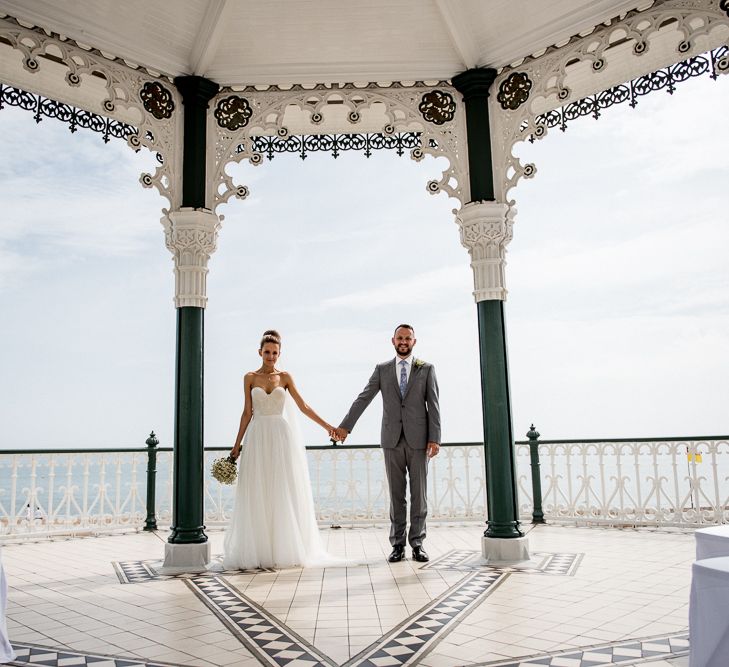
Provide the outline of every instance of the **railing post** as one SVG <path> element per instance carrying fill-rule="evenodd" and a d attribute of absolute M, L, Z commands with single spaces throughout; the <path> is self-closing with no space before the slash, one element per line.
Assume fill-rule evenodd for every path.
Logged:
<path fill-rule="evenodd" d="M 148 448 L 147 487 L 147 515 L 143 531 L 155 531 L 158 529 L 156 519 L 156 476 L 157 446 L 159 442 L 153 431 L 145 442 Z"/>
<path fill-rule="evenodd" d="M 533 504 L 532 523 L 534 524 L 545 523 L 544 514 L 542 508 L 542 496 L 539 455 L 538 448 L 539 444 L 538 439 L 540 435 L 535 429 L 533 423 L 526 435 L 529 441 Z"/>

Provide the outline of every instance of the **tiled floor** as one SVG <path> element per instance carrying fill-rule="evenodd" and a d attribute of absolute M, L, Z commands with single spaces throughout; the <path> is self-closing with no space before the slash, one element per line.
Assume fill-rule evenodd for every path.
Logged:
<path fill-rule="evenodd" d="M 426 545 L 432 561 L 424 566 L 409 560 L 391 565 L 384 560 L 389 550 L 385 528 L 325 529 L 329 551 L 361 564 L 349 567 L 261 572 L 224 572 L 218 561 L 206 575 L 163 577 L 154 570 L 163 553 L 164 533 L 34 542 L 4 546 L 3 560 L 10 586 L 8 630 L 19 657 L 15 664 L 116 666 L 149 665 L 339 665 L 451 667 L 457 665 L 585 667 L 611 664 L 687 667 L 688 594 L 694 543 L 692 532 L 540 526 L 530 531 L 531 565 L 518 568 L 483 568 L 478 559 L 482 529 L 475 525 L 431 525 Z M 222 532 L 210 532 L 213 554 L 222 551 Z"/>

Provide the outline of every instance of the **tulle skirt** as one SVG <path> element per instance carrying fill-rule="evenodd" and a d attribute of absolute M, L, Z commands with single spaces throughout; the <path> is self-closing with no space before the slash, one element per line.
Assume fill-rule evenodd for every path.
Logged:
<path fill-rule="evenodd" d="M 228 569 L 279 568 L 302 566 L 326 565 L 331 559 L 324 550 L 316 520 L 305 450 L 296 440 L 288 423 L 281 415 L 269 416 L 255 416 L 248 427 L 240 459 L 233 514 L 225 537 L 223 566 Z"/>

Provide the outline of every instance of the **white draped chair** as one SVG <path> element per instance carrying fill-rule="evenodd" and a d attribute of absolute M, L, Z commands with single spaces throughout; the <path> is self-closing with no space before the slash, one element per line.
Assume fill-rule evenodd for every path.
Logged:
<path fill-rule="evenodd" d="M 8 587 L 2 562 L 2 551 L 0 548 L 0 663 L 6 663 L 11 661 L 15 658 L 15 654 L 9 642 L 7 634 L 6 618 L 7 596 Z"/>

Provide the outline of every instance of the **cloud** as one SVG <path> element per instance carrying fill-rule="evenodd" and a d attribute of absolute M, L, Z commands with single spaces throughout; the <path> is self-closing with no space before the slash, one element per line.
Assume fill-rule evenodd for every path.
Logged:
<path fill-rule="evenodd" d="M 337 308 L 344 308 L 358 310 L 367 310 L 407 301 L 410 305 L 431 303 L 460 291 L 466 286 L 470 270 L 468 266 L 459 265 L 437 269 L 410 276 L 401 280 L 386 283 L 378 286 L 340 295 L 323 300 L 320 305 L 320 310 L 324 311 Z"/>

